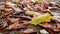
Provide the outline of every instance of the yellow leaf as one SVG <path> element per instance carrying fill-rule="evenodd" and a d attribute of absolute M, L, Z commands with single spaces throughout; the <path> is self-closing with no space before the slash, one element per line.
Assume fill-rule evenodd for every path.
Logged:
<path fill-rule="evenodd" d="M 48 13 L 44 14 L 46 15 L 42 15 L 37 17 L 33 17 L 32 20 L 31 24 L 32 24 L 36 25 L 41 23 L 44 22 L 50 22 L 50 14 Z"/>
<path fill-rule="evenodd" d="M 35 3 L 39 1 L 40 0 L 31 0 Z"/>

